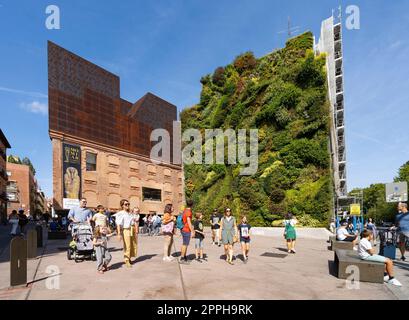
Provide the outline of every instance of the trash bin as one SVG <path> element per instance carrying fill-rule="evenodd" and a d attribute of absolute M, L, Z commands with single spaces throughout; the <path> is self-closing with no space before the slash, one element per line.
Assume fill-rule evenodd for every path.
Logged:
<path fill-rule="evenodd" d="M 380 227 L 379 226 L 378 231 L 380 242 L 379 255 L 381 255 L 391 259 L 394 260 L 396 259 L 396 254 L 397 236 L 396 231 L 395 229 L 391 229 L 387 227 Z"/>
<path fill-rule="evenodd" d="M 37 235 L 37 248 L 43 247 L 43 227 L 41 225 L 37 225 L 36 227 Z"/>

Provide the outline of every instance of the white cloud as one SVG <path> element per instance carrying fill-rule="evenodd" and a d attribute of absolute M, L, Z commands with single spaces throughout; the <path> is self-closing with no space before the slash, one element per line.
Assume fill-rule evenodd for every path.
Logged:
<path fill-rule="evenodd" d="M 48 96 L 42 93 L 37 92 L 33 92 L 21 90 L 11 88 L 3 87 L 0 86 L 0 91 L 8 92 L 13 93 L 19 94 L 33 96 L 31 97 L 38 98 L 47 98 Z"/>
<path fill-rule="evenodd" d="M 34 101 L 30 103 L 24 103 L 20 104 L 20 107 L 27 111 L 34 113 L 43 115 L 47 115 L 48 111 L 48 105 L 44 103 L 42 103 L 38 101 Z"/>

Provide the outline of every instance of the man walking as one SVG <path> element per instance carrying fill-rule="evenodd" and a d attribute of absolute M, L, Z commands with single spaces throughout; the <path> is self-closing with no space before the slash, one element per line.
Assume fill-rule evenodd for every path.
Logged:
<path fill-rule="evenodd" d="M 182 218 L 183 224 L 184 225 L 181 231 L 183 242 L 181 250 L 181 254 L 180 263 L 184 264 L 188 263 L 187 254 L 187 249 L 190 243 L 191 236 L 192 237 L 194 237 L 194 229 L 192 223 L 192 213 L 193 201 L 189 199 L 186 203 L 187 207 L 184 209 Z"/>
<path fill-rule="evenodd" d="M 396 217 L 396 225 L 399 238 L 399 246 L 401 254 L 401 260 L 404 261 L 406 260 L 405 254 L 406 248 L 406 241 L 408 237 L 409 239 L 409 217 L 407 205 L 406 203 L 399 203 L 398 208 L 398 212 L 399 212 Z"/>
<path fill-rule="evenodd" d="M 91 210 L 87 207 L 87 202 L 86 198 L 81 198 L 79 207 L 73 208 L 69 211 L 68 216 L 68 218 L 71 222 L 76 223 L 87 223 L 89 224 L 91 219 L 93 215 Z"/>

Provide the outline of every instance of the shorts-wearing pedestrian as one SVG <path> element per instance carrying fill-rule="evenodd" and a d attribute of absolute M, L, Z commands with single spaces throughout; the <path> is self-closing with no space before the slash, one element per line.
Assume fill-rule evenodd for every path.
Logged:
<path fill-rule="evenodd" d="M 203 239 L 197 238 L 195 240 L 195 248 L 198 249 L 203 249 Z"/>
<path fill-rule="evenodd" d="M 374 255 L 370 256 L 362 260 L 368 261 L 384 263 L 386 263 L 386 260 L 387 258 L 383 256 L 377 255 Z"/>
<path fill-rule="evenodd" d="M 250 238 L 248 238 L 240 237 L 240 242 L 243 243 L 247 243 L 245 244 L 250 243 Z"/>
<path fill-rule="evenodd" d="M 408 232 L 404 232 L 400 231 L 398 234 L 399 238 L 399 243 L 404 243 L 407 241 L 405 240 L 409 238 L 409 234 Z"/>
<path fill-rule="evenodd" d="M 183 245 L 185 246 L 189 246 L 191 237 L 191 232 L 187 232 L 181 231 L 183 241 Z"/>

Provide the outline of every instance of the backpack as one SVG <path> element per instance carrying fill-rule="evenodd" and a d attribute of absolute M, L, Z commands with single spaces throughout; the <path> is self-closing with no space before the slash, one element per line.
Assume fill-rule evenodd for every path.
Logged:
<path fill-rule="evenodd" d="M 185 224 L 184 224 L 183 220 L 184 212 L 183 214 L 179 214 L 177 218 L 176 223 L 177 228 L 181 230 L 182 229 L 183 229 Z"/>

